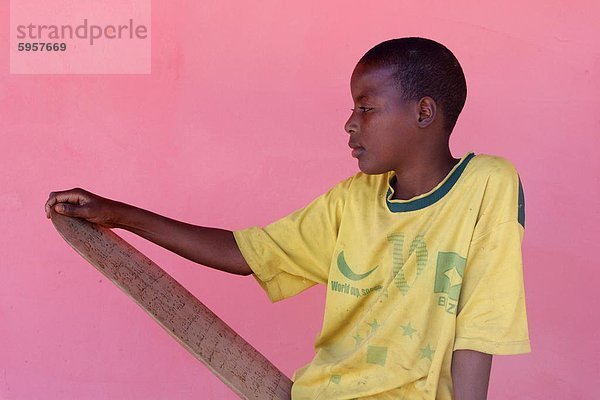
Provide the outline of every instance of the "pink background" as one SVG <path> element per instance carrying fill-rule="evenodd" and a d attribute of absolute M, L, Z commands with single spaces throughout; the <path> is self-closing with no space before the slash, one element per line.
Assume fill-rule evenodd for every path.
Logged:
<path fill-rule="evenodd" d="M 417 3 L 404 1 L 374 2 L 226 2 L 204 1 L 152 3 L 152 75 L 9 75 L 8 1 L 0 2 L 0 169 L 1 240 L 0 245 L 0 399 L 235 399 L 234 395 L 130 300 L 66 245 L 44 215 L 43 205 L 50 191 L 79 187 L 191 223 L 234 229 L 271 222 L 302 206 L 357 169 L 356 161 L 351 158 L 343 125 L 350 111 L 349 77 L 357 59 L 374 44 L 393 37 L 424 36 L 443 42 L 458 56 L 467 77 L 469 96 L 452 138 L 453 153 L 459 157 L 469 150 L 505 156 L 519 168 L 526 194 L 527 224 L 524 246 L 526 294 L 533 352 L 527 355 L 494 357 L 489 399 L 594 399 L 599 397 L 598 294 L 599 272 L 596 254 L 599 231 L 600 62 L 600 7 L 596 1 L 533 1 L 494 5 L 474 1 Z M 272 304 L 251 277 L 236 277 L 198 266 L 129 233 L 118 231 L 175 277 L 289 375 L 309 360 L 322 317 L 324 288 L 315 288 L 284 302 Z"/>

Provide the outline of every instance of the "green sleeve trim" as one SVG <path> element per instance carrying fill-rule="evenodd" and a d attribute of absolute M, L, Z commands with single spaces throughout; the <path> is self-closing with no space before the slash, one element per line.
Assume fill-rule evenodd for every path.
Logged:
<path fill-rule="evenodd" d="M 525 227 L 525 202 L 523 189 L 521 181 L 519 176 L 518 205 L 518 221 L 521 225 L 524 229 Z"/>

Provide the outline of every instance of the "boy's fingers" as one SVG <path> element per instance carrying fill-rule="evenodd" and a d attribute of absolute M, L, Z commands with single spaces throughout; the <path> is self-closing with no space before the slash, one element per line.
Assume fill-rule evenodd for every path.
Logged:
<path fill-rule="evenodd" d="M 50 209 L 53 208 L 54 204 L 56 204 L 56 194 L 55 192 L 51 192 L 49 195 L 48 199 L 45 204 L 45 209 L 47 217 L 48 218 L 50 218 Z"/>
<path fill-rule="evenodd" d="M 64 203 L 81 204 L 84 199 L 81 193 L 76 192 L 72 191 L 68 191 L 66 192 L 61 192 L 55 193 L 51 200 L 55 203 Z"/>
<path fill-rule="evenodd" d="M 73 217 L 85 217 L 87 214 L 87 208 L 77 205 L 65 203 L 59 203 L 54 206 L 55 211 L 61 214 Z"/>
<path fill-rule="evenodd" d="M 50 217 L 50 208 L 54 207 L 54 205 L 58 203 L 62 203 L 83 204 L 86 199 L 84 197 L 79 191 L 81 189 L 72 189 L 72 190 L 61 192 L 51 192 L 45 206 L 46 213 L 48 218 Z"/>

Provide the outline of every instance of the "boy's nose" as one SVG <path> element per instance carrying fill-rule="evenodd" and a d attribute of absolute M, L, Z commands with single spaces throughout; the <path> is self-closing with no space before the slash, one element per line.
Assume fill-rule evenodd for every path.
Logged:
<path fill-rule="evenodd" d="M 352 116 L 350 116 L 350 117 L 347 121 L 344 126 L 345 131 L 350 134 L 354 134 L 357 133 L 357 125 Z"/>

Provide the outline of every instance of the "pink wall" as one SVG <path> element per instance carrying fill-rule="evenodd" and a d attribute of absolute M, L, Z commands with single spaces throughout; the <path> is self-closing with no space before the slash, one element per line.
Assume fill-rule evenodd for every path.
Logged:
<path fill-rule="evenodd" d="M 598 290 L 600 272 L 595 254 L 599 237 L 600 107 L 600 31 L 598 2 L 529 1 L 495 6 L 474 1 L 419 3 L 403 1 L 374 2 L 223 2 L 207 1 L 154 2 L 152 10 L 152 75 L 9 75 L 9 29 L 0 29 L 0 197 L 2 238 L 0 250 L 0 399 L 198 399 L 235 399 L 234 395 L 133 303 L 67 246 L 44 216 L 43 205 L 50 191 L 80 186 L 101 195 L 134 204 L 191 223 L 235 229 L 269 222 L 299 208 L 341 179 L 358 171 L 355 159 L 351 159 L 343 126 L 352 105 L 348 81 L 355 62 L 370 46 L 391 37 L 426 36 L 446 44 L 462 62 L 470 94 L 453 136 L 452 149 L 459 156 L 468 150 L 501 155 L 512 160 L 521 173 L 527 200 L 527 227 L 524 245 L 526 294 L 533 352 L 528 355 L 495 357 L 489 399 L 591 399 L 600 397 L 597 384 L 600 368 Z M 288 374 L 311 358 L 313 341 L 320 327 L 324 290 L 320 287 L 273 306 L 251 278 L 236 277 L 203 268 L 123 231 L 119 232 L 168 271 Z M 1 26 L 8 27 L 9 1 L 0 2 Z"/>

